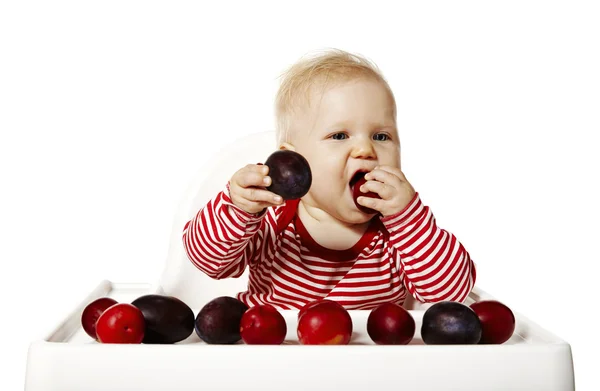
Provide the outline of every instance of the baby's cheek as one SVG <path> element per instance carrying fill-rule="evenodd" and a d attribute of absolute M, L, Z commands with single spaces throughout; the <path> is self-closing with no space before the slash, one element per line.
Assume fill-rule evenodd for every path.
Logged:
<path fill-rule="evenodd" d="M 389 158 L 380 159 L 378 163 L 379 163 L 380 166 L 387 166 L 395 168 L 400 168 L 401 161 L 400 156 L 398 153 L 397 155 L 388 157 Z"/>

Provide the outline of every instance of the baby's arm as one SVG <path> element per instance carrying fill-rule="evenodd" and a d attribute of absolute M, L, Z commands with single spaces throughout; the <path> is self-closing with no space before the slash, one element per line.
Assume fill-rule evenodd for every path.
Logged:
<path fill-rule="evenodd" d="M 269 172 L 269 167 L 261 164 L 249 164 L 234 173 L 227 185 L 226 190 L 221 192 L 202 209 L 198 213 L 195 218 L 188 222 L 184 228 L 183 241 L 188 257 L 193 264 L 209 276 L 216 279 L 241 276 L 248 265 L 252 267 L 256 260 L 265 254 L 269 246 L 273 246 L 274 236 L 269 234 L 275 231 L 276 221 L 271 206 L 276 206 L 282 203 L 281 197 L 265 189 L 271 182 L 271 178 L 267 176 Z M 268 234 L 272 240 L 265 240 Z"/>
<path fill-rule="evenodd" d="M 226 190 L 219 192 L 217 196 L 209 201 L 185 226 L 183 232 L 183 244 L 189 259 L 196 267 L 212 278 L 218 279 L 241 276 L 248 265 L 252 265 L 265 250 L 263 248 L 265 237 L 270 230 L 269 225 L 273 220 L 266 209 L 259 213 L 249 213 L 236 206 L 231 200 L 228 182 Z"/>
<path fill-rule="evenodd" d="M 475 283 L 476 277 L 475 266 L 468 253 L 454 235 L 438 227 L 429 207 L 425 206 L 417 193 L 405 209 L 397 214 L 385 217 L 381 219 L 390 234 L 390 242 L 398 265 L 402 273 L 405 286 L 416 299 L 422 302 L 434 302 L 446 300 L 462 302 L 467 298 Z"/>

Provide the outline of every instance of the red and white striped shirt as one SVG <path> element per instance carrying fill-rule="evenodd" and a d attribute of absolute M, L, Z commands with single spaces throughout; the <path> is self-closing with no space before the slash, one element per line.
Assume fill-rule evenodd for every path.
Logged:
<path fill-rule="evenodd" d="M 238 293 L 236 297 L 249 306 L 268 303 L 280 309 L 298 309 L 310 301 L 325 298 L 336 301 L 348 309 L 371 309 L 384 302 L 404 303 L 408 290 L 420 302 L 433 302 L 448 300 L 463 302 L 475 284 L 476 272 L 468 253 L 454 235 L 438 227 L 429 208 L 422 203 L 418 193 L 404 210 L 393 216 L 375 217 L 364 235 L 352 248 L 345 250 L 333 250 L 325 248 L 313 240 L 296 214 L 299 200 L 288 201 L 280 206 L 267 208 L 259 214 L 249 214 L 232 204 L 228 185 L 186 224 L 183 233 L 183 243 L 189 258 L 196 267 L 214 279 L 240 277 L 249 266 L 249 281 L 247 291 Z"/>

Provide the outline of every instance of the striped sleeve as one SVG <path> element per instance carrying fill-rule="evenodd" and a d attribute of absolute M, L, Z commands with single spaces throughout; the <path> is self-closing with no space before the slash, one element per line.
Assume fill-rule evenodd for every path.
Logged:
<path fill-rule="evenodd" d="M 229 195 L 229 182 L 225 190 L 221 191 L 198 212 L 195 217 L 186 223 L 183 232 L 183 244 L 189 260 L 199 269 L 211 278 L 218 279 L 240 277 L 261 251 L 266 221 L 267 209 L 259 214 L 251 214 L 244 211 L 233 204 Z"/>
<path fill-rule="evenodd" d="M 476 277 L 475 266 L 468 253 L 463 246 L 453 234 L 438 227 L 429 207 L 425 206 L 417 193 L 404 210 L 393 216 L 387 216 L 381 219 L 390 234 L 391 250 L 395 258 L 404 280 L 404 284 L 415 299 L 424 302 L 452 301 L 463 302 L 467 298 L 475 283 Z"/>

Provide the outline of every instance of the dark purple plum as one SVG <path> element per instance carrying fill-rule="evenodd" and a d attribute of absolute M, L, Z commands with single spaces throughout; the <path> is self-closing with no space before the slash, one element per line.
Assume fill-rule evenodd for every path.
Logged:
<path fill-rule="evenodd" d="M 421 335 L 424 343 L 429 345 L 434 344 L 477 344 L 482 336 L 482 327 L 479 319 L 476 313 L 470 308 L 462 303 L 449 301 L 443 301 L 434 304 L 426 310 L 423 316 L 423 321 L 421 331 Z"/>
<path fill-rule="evenodd" d="M 233 344 L 241 340 L 240 327 L 242 317 L 248 308 L 246 304 L 235 298 L 227 296 L 222 296 L 214 299 L 207 303 L 199 312 L 196 318 L 195 325 L 195 330 L 200 339 L 209 344 Z"/>
<path fill-rule="evenodd" d="M 269 167 L 269 175 L 272 180 L 272 184 L 266 189 L 272 192 L 279 195 L 285 200 L 299 199 L 309 191 L 312 181 L 312 173 L 308 161 L 299 153 L 289 150 L 279 150 L 270 155 L 264 164 Z"/>
<path fill-rule="evenodd" d="M 140 309 L 145 319 L 146 327 L 143 343 L 148 344 L 172 344 L 183 340 L 192 334 L 194 327 L 194 314 L 190 307 L 182 301 L 176 297 L 156 294 L 148 294 L 137 298 L 131 304 Z"/>

